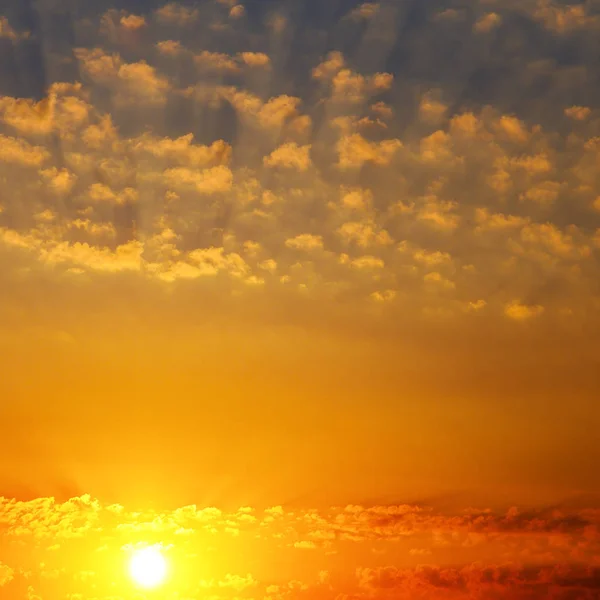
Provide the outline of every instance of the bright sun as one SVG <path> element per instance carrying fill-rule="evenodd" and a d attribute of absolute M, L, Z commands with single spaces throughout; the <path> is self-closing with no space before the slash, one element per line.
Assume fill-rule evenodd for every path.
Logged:
<path fill-rule="evenodd" d="M 149 547 L 136 551 L 132 556 L 129 567 L 132 579 L 140 586 L 146 588 L 154 588 L 161 584 L 165 579 L 167 572 L 167 563 L 159 548 L 155 547 Z"/>

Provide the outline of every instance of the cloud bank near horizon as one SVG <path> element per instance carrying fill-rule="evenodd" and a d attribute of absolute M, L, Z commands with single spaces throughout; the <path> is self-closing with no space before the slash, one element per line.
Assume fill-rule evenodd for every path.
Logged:
<path fill-rule="evenodd" d="M 523 511 L 513 507 L 504 513 L 472 509 L 450 514 L 420 505 L 351 505 L 320 510 L 274 507 L 260 509 L 245 506 L 233 511 L 190 505 L 167 511 L 135 511 L 118 504 L 106 505 L 86 494 L 61 503 L 47 497 L 25 502 L 0 498 L 3 545 L 9 554 L 0 555 L 0 597 L 44 597 L 67 593 L 67 597 L 127 598 L 136 593 L 124 577 L 128 552 L 145 544 L 161 544 L 173 572 L 164 592 L 168 598 L 193 598 L 208 595 L 215 598 L 371 598 L 528 598 L 595 598 L 599 583 L 598 549 L 600 516 L 598 510 L 561 508 Z"/>

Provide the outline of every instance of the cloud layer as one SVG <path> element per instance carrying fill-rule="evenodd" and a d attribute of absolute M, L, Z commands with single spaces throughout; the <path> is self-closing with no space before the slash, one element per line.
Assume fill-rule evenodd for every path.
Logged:
<path fill-rule="evenodd" d="M 597 164 L 599 122 L 592 99 L 596 89 L 586 59 L 598 23 L 591 6 L 560 7 L 549 2 L 473 6 L 471 10 L 411 6 L 406 13 L 393 3 L 366 3 L 347 10 L 326 35 L 330 17 L 295 28 L 293 17 L 273 6 L 269 12 L 216 2 L 192 6 L 171 3 L 144 13 L 113 9 L 78 16 L 59 4 L 44 6 L 37 28 L 54 19 L 72 27 L 75 42 L 68 49 L 49 33 L 54 51 L 45 55 L 48 87 L 34 99 L 5 94 L 0 102 L 2 174 L 11 193 L 2 197 L 2 244 L 61 274 L 125 273 L 168 283 L 212 280 L 223 295 L 261 288 L 266 297 L 281 291 L 335 303 L 348 296 L 362 313 L 379 307 L 413 318 L 494 318 L 517 322 L 556 321 L 597 322 L 600 222 Z M 40 32 L 22 29 L 9 15 L 2 22 L 3 41 L 15 56 L 27 43 L 41 49 Z M 503 94 L 474 98 L 487 82 L 469 83 L 475 76 L 494 80 L 499 59 L 511 72 L 511 84 Z M 445 81 L 435 63 L 444 45 L 469 30 L 454 58 L 455 81 Z M 530 44 L 519 49 L 519 74 L 508 55 L 508 43 L 522 43 L 516 23 L 546 40 L 546 56 Z M 568 42 L 581 51 L 581 64 L 569 67 L 557 62 Z M 553 118 L 529 109 L 527 102 L 540 102 L 533 81 L 545 81 L 544 101 Z M 373 36 L 383 23 L 391 23 L 380 40 Z M 351 51 L 351 39 L 361 40 L 356 51 Z M 415 56 L 403 55 L 408 43 Z"/>
<path fill-rule="evenodd" d="M 132 511 L 120 505 L 106 505 L 86 495 L 60 503 L 49 497 L 25 502 L 5 499 L 0 502 L 3 545 L 9 550 L 0 566 L 0 596 L 15 597 L 19 590 L 44 597 L 58 594 L 72 598 L 87 597 L 92 589 L 98 598 L 112 597 L 127 598 L 135 593 L 124 572 L 130 551 L 145 544 L 160 544 L 172 564 L 172 578 L 168 584 L 167 598 L 197 598 L 209 593 L 216 598 L 244 597 L 289 598 L 312 597 L 392 598 L 595 598 L 598 590 L 599 512 L 591 509 L 519 510 L 513 507 L 504 513 L 470 509 L 450 514 L 419 505 L 387 505 L 334 507 L 326 510 L 310 510 L 277 506 L 259 510 L 248 506 L 231 511 L 192 505 L 168 511 Z M 280 567 L 277 571 L 269 561 L 278 554 Z M 261 557 L 259 564 L 250 557 Z"/>

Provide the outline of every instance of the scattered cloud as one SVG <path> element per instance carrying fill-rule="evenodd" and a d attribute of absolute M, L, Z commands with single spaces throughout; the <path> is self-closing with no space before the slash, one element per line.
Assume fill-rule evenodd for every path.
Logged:
<path fill-rule="evenodd" d="M 540 315 L 544 312 L 544 307 L 539 305 L 530 306 L 522 304 L 517 301 L 513 301 L 506 306 L 505 311 L 506 316 L 516 321 L 526 321 Z"/>
<path fill-rule="evenodd" d="M 502 22 L 502 17 L 496 13 L 492 12 L 486 14 L 478 19 L 474 26 L 474 31 L 478 33 L 487 33 L 500 26 Z"/>
<path fill-rule="evenodd" d="M 171 2 L 157 9 L 154 14 L 157 20 L 160 22 L 172 25 L 181 26 L 188 26 L 195 22 L 199 17 L 199 11 L 176 2 Z"/>

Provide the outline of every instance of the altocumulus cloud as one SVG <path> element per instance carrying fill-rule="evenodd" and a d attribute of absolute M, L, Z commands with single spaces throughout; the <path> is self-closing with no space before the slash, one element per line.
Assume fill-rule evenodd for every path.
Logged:
<path fill-rule="evenodd" d="M 121 8 L 71 9 L 65 2 L 41 3 L 37 20 L 16 4 L 1 17 L 1 42 L 15 61 L 26 51 L 44 67 L 46 87 L 35 93 L 2 65 L 0 169 L 6 186 L 1 201 L 0 234 L 4 251 L 15 251 L 58 272 L 86 274 L 126 272 L 169 285 L 180 280 L 212 280 L 221 293 L 298 293 L 333 302 L 350 294 L 358 311 L 374 307 L 425 318 L 498 318 L 518 323 L 569 318 L 597 322 L 599 266 L 600 188 L 596 175 L 600 151 L 596 75 L 588 58 L 597 44 L 598 17 L 590 3 L 570 6 L 548 2 L 506 2 L 466 7 L 394 2 L 350 4 L 341 12 L 250 3 L 246 6 L 224 2 L 170 3 L 151 9 L 131 2 Z M 459 36 L 452 75 L 438 63 Z M 493 86 L 509 73 L 514 85 L 498 94 Z M 567 64 L 562 54 L 568 42 L 580 59 Z M 509 55 L 510 44 L 521 44 L 519 66 Z M 525 32 L 544 43 L 525 41 Z"/>

